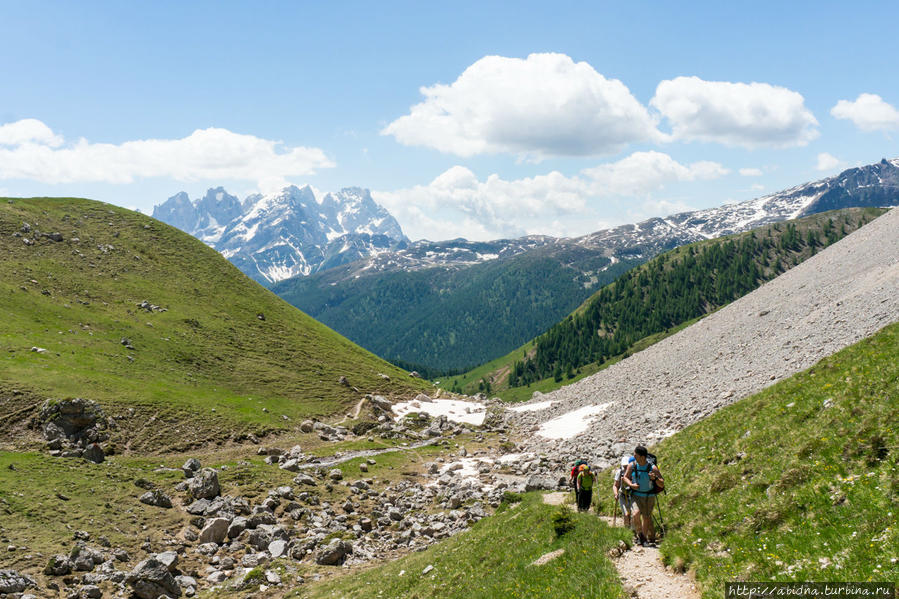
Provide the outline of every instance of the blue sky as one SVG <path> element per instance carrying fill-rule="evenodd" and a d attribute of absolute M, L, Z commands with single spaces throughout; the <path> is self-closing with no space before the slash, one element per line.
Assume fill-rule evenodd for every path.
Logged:
<path fill-rule="evenodd" d="M 218 184 L 241 196 L 295 182 L 326 192 L 349 186 L 367 187 L 397 217 L 410 237 L 483 239 L 532 233 L 575 235 L 646 217 L 751 198 L 899 154 L 899 79 L 895 75 L 899 5 L 892 3 L 778 2 L 689 4 L 635 1 L 624 3 L 474 3 L 0 2 L 0 192 L 7 195 L 78 195 L 148 211 L 181 189 L 196 197 Z"/>

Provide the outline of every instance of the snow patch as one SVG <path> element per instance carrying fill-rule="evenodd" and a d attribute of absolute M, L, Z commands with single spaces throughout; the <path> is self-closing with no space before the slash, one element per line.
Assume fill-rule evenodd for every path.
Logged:
<path fill-rule="evenodd" d="M 547 439 L 570 439 L 586 431 L 594 418 L 616 402 L 608 402 L 602 404 L 586 406 L 547 421 L 540 426 L 536 434 Z"/>
<path fill-rule="evenodd" d="M 409 413 L 425 412 L 432 417 L 445 416 L 449 421 L 479 426 L 483 424 L 486 416 L 486 406 L 480 403 L 455 400 L 438 399 L 431 401 L 421 401 L 415 400 L 397 403 L 391 407 L 396 416 L 397 422 Z"/>

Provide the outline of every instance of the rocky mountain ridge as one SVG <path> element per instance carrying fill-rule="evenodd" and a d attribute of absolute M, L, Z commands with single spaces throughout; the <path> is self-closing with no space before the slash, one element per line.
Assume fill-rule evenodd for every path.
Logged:
<path fill-rule="evenodd" d="M 345 188 L 337 192 L 325 194 L 319 201 L 310 187 L 289 186 L 274 194 L 253 194 L 241 201 L 220 187 L 209 189 L 204 197 L 191 201 L 186 192 L 180 192 L 154 208 L 152 216 L 193 235 L 220 252 L 246 274 L 258 282 L 268 284 L 296 276 L 303 276 L 385 251 L 405 248 L 408 242 L 399 224 L 386 210 L 373 201 L 368 190 L 357 188 Z"/>
<path fill-rule="evenodd" d="M 601 251 L 611 259 L 650 257 L 680 245 L 746 231 L 768 224 L 846 207 L 878 207 L 893 206 L 899 204 L 899 158 L 846 170 L 835 176 L 804 184 L 754 199 L 707 209 L 651 218 L 635 224 L 627 224 L 573 238 L 557 238 L 549 236 L 535 235 L 515 239 L 475 242 L 459 239 L 444 241 L 417 241 L 398 251 L 381 253 L 345 266 L 345 277 L 396 270 L 419 270 L 437 266 L 459 268 L 486 261 L 505 258 L 546 246 L 568 247 L 578 246 Z"/>

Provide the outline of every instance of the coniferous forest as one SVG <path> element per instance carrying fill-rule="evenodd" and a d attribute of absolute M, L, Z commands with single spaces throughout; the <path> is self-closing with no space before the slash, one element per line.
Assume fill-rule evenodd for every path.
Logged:
<path fill-rule="evenodd" d="M 881 213 L 876 209 L 854 209 L 823 214 L 798 221 L 776 223 L 760 229 L 726 238 L 693 244 L 669 252 L 625 273 L 617 280 L 599 291 L 578 310 L 537 338 L 535 352 L 514 364 L 509 373 L 508 387 L 516 387 L 552 377 L 558 381 L 573 377 L 579 367 L 593 363 L 601 364 L 613 357 L 624 355 L 638 341 L 714 311 L 746 294 L 855 230 Z"/>

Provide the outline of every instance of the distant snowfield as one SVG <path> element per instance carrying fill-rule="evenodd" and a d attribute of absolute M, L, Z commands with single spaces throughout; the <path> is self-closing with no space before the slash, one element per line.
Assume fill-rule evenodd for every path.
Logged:
<path fill-rule="evenodd" d="M 397 403 L 392 406 L 392 411 L 396 414 L 395 419 L 399 420 L 410 413 L 424 412 L 433 417 L 444 415 L 450 421 L 478 426 L 482 425 L 486 416 L 486 406 L 482 403 L 442 399 L 436 399 L 432 401 L 421 401 L 415 400 Z"/>
<path fill-rule="evenodd" d="M 509 410 L 515 412 L 526 412 L 539 411 L 548 408 L 553 405 L 557 401 L 548 400 L 525 405 L 515 406 L 507 408 Z"/>
<path fill-rule="evenodd" d="M 602 404 L 586 406 L 554 418 L 540 425 L 536 434 L 547 439 L 570 439 L 586 431 L 594 418 L 616 402 L 608 402 Z"/>

